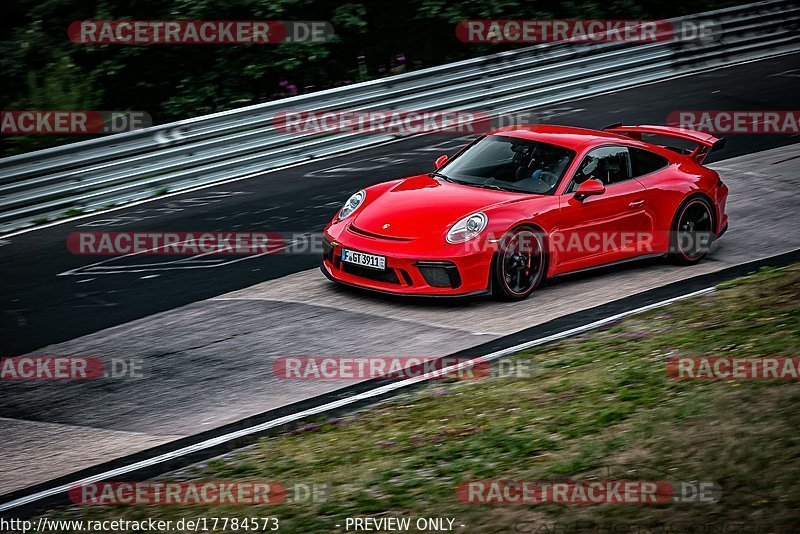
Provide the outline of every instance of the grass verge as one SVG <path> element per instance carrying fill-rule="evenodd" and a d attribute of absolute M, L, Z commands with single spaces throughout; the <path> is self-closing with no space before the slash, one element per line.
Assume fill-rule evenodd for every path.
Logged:
<path fill-rule="evenodd" d="M 590 528 L 614 528 L 613 532 L 667 531 L 732 532 L 731 525 L 747 525 L 759 532 L 776 531 L 800 523 L 800 403 L 798 382 L 758 381 L 677 381 L 666 376 L 665 360 L 672 356 L 798 356 L 800 352 L 800 265 L 782 269 L 769 269 L 720 285 L 717 292 L 629 318 L 611 326 L 512 357 L 535 371 L 527 378 L 494 377 L 468 381 L 440 380 L 396 397 L 372 409 L 335 419 L 320 419 L 299 430 L 263 439 L 253 447 L 169 476 L 169 480 L 272 480 L 291 488 L 295 483 L 327 485 L 324 502 L 257 507 L 238 506 L 78 506 L 50 511 L 47 516 L 65 519 L 117 519 L 278 516 L 281 532 L 336 532 L 347 516 L 453 517 L 460 532 L 542 532 L 595 531 Z M 621 479 L 715 481 L 723 494 L 717 504 L 503 506 L 463 504 L 454 495 L 459 482 L 484 479 L 549 480 Z"/>

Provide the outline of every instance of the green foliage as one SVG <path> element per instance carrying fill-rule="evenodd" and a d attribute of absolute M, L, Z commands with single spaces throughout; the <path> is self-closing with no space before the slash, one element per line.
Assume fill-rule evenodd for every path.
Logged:
<path fill-rule="evenodd" d="M 6 0 L 0 31 L 0 92 L 3 109 L 43 108 L 47 109 L 88 108 L 111 110 L 139 110 L 149 112 L 156 124 L 288 96 L 292 85 L 301 93 L 512 48 L 508 45 L 462 43 L 455 38 L 454 24 L 468 18 L 656 18 L 696 12 L 734 2 L 717 0 L 702 5 L 684 0 L 669 2 L 621 0 L 573 0 L 565 2 L 514 0 L 411 0 L 407 2 L 344 2 L 333 0 L 177 0 L 169 3 L 158 0 L 35 0 Z M 76 20 L 310 20 L 331 21 L 337 34 L 328 44 L 288 43 L 277 45 L 76 45 L 66 38 L 67 25 Z M 28 149 L 44 140 L 40 139 L 18 149 Z"/>
<path fill-rule="evenodd" d="M 67 56 L 62 56 L 51 66 L 39 73 L 31 70 L 27 74 L 28 95 L 27 100 L 31 107 L 37 109 L 91 109 L 99 102 L 99 91 L 93 88 L 93 76 L 84 76 Z"/>

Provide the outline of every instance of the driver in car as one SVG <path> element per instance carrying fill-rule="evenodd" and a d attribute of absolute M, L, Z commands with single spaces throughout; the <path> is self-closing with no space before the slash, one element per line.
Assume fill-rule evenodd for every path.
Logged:
<path fill-rule="evenodd" d="M 562 175 L 569 160 L 568 155 L 560 156 L 544 151 L 532 151 L 530 149 L 519 158 L 519 166 L 516 173 L 517 183 L 524 183 L 525 187 L 532 189 L 530 190 L 544 193 L 549 191 L 557 185 L 558 177 Z M 520 155 L 519 151 L 515 156 L 515 160 Z"/>

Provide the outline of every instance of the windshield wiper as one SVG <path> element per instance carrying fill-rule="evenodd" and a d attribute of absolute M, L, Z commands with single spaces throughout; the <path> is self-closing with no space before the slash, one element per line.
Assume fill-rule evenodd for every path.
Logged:
<path fill-rule="evenodd" d="M 522 189 L 505 186 L 502 186 L 494 184 L 489 184 L 485 183 L 483 184 L 473 183 L 468 184 L 477 186 L 475 187 L 480 187 L 495 190 L 502 191 L 515 192 L 526 193 L 530 193 L 530 192 Z"/>
<path fill-rule="evenodd" d="M 491 184 L 481 183 L 471 183 L 468 185 L 472 185 L 477 187 L 495 190 L 501 190 L 503 189 L 499 186 Z"/>
<path fill-rule="evenodd" d="M 462 184 L 468 184 L 468 182 L 459 181 L 449 177 L 438 171 L 435 171 L 431 173 L 430 172 L 429 176 L 434 177 L 439 177 L 445 180 L 446 181 L 453 183 Z"/>
<path fill-rule="evenodd" d="M 519 188 L 509 187 L 505 187 L 497 186 L 499 189 L 510 192 L 516 192 L 520 193 L 533 194 L 533 192 L 531 191 Z"/>
<path fill-rule="evenodd" d="M 494 190 L 525 193 L 529 193 L 531 192 L 521 189 L 501 186 L 493 184 L 457 180 L 447 176 L 437 171 L 428 174 L 433 177 L 439 177 L 449 182 L 464 185 Z"/>

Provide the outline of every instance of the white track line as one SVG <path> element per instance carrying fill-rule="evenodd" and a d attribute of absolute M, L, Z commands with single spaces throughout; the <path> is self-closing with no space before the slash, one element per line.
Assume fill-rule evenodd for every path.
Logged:
<path fill-rule="evenodd" d="M 103 481 L 134 471 L 217 446 L 233 440 L 345 406 L 375 397 L 482 363 L 491 361 L 533 347 L 553 342 L 603 326 L 631 315 L 642 313 L 657 308 L 669 305 L 675 302 L 711 293 L 715 287 L 711 287 L 668 299 L 601 319 L 585 325 L 526 342 L 482 356 L 455 364 L 439 370 L 378 387 L 362 393 L 236 431 L 145 460 L 121 467 L 68 484 L 46 490 L 5 503 L 0 504 L 0 512 L 8 510 L 68 491 L 76 485 L 87 484 Z"/>

